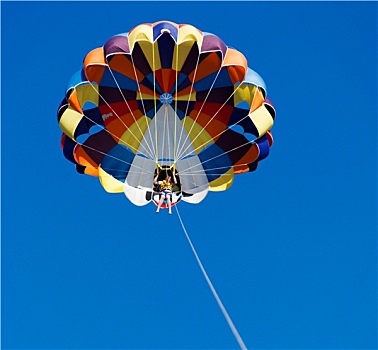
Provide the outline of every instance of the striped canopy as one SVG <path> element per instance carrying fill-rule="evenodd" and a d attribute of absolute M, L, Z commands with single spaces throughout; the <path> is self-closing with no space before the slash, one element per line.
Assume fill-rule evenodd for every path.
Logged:
<path fill-rule="evenodd" d="M 267 96 L 264 80 L 248 66 L 246 58 L 238 51 L 229 47 L 216 35 L 203 32 L 191 25 L 161 21 L 155 23 L 138 25 L 127 33 L 114 36 L 107 41 L 104 46 L 97 48 L 87 54 L 81 70 L 71 78 L 58 111 L 59 126 L 63 132 L 61 144 L 65 157 L 74 163 L 78 172 L 99 177 L 102 185 L 107 192 L 124 192 L 131 202 L 137 205 L 146 205 L 153 199 L 153 179 L 158 169 L 169 169 L 178 176 L 180 184 L 176 199 L 198 204 L 209 191 L 223 191 L 230 187 L 236 174 L 253 171 L 257 168 L 258 163 L 268 155 L 273 140 L 271 131 L 276 111 Z"/>

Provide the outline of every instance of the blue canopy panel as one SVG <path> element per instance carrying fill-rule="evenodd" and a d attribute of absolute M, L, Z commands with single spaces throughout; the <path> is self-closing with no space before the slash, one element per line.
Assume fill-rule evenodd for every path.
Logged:
<path fill-rule="evenodd" d="M 74 74 L 69 81 L 66 87 L 66 97 L 68 98 L 71 93 L 72 89 L 78 85 L 79 85 L 82 83 L 87 81 L 87 79 L 85 76 L 83 68 Z"/>
<path fill-rule="evenodd" d="M 117 88 L 122 90 L 137 91 L 138 86 L 136 81 L 114 70 L 111 70 L 108 66 L 107 68 L 109 69 L 105 69 L 100 83 L 99 85 L 103 87 L 108 87 Z"/>
<path fill-rule="evenodd" d="M 198 155 L 206 174 L 209 183 L 217 179 L 222 175 L 226 173 L 233 165 L 231 159 L 223 149 L 216 144 L 211 144 L 211 145 L 203 149 Z"/>
<path fill-rule="evenodd" d="M 74 149 L 77 144 L 76 142 L 71 139 L 65 134 L 63 132 L 61 140 L 61 147 L 63 151 L 65 158 L 72 162 L 72 163 L 77 164 L 76 160 L 75 160 L 73 155 Z"/>
<path fill-rule="evenodd" d="M 162 35 L 162 33 L 169 33 L 171 38 L 173 37 L 173 40 L 177 42 L 178 31 L 177 27 L 172 24 L 172 23 L 164 21 L 163 21 L 153 26 L 153 39 L 154 41 Z M 163 37 L 165 36 L 164 34 Z"/>
<path fill-rule="evenodd" d="M 259 149 L 259 155 L 255 162 L 248 164 L 249 170 L 251 172 L 256 170 L 258 165 L 260 161 L 266 158 L 269 154 L 270 150 L 270 146 L 268 137 L 265 135 L 255 141 Z"/>
<path fill-rule="evenodd" d="M 177 81 L 177 91 L 180 91 L 192 85 L 192 83 L 188 76 L 182 72 L 178 72 Z M 176 90 L 176 84 L 174 84 L 170 92 L 171 94 L 175 94 Z M 193 91 L 194 93 L 194 90 Z"/>
<path fill-rule="evenodd" d="M 256 161 L 258 162 L 264 159 L 269 155 L 270 149 L 269 141 L 267 136 L 265 135 L 262 136 L 262 137 L 255 141 L 258 146 L 260 151 L 258 159 Z"/>
<path fill-rule="evenodd" d="M 129 171 L 131 165 L 134 159 L 135 155 L 130 149 L 123 145 L 118 144 L 108 152 L 104 157 L 101 163 L 101 168 L 109 174 L 120 181 L 124 182 Z"/>
<path fill-rule="evenodd" d="M 152 91 L 154 91 L 159 95 L 163 93 L 163 92 L 158 84 L 156 84 L 154 76 L 155 75 L 151 72 L 143 78 L 143 79 L 140 83 L 141 86 L 144 86 Z"/>

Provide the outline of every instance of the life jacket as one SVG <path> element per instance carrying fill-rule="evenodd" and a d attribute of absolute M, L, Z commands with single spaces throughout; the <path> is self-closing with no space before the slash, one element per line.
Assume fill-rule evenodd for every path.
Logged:
<path fill-rule="evenodd" d="M 169 182 L 165 180 L 163 180 L 160 184 L 160 189 L 161 191 L 166 190 L 172 191 L 172 183 Z"/>

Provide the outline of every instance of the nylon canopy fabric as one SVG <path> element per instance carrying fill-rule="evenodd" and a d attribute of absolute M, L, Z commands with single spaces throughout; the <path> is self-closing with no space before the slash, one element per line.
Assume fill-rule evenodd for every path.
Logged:
<path fill-rule="evenodd" d="M 157 169 L 170 169 L 175 172 L 180 182 L 179 192 L 175 194 L 174 204 L 181 200 L 196 204 L 204 199 L 208 191 L 224 191 L 230 187 L 236 174 L 257 170 L 258 163 L 268 156 L 273 140 L 271 132 L 275 116 L 275 109 L 267 96 L 265 84 L 262 78 L 250 68 L 243 54 L 227 45 L 216 35 L 204 32 L 188 24 L 178 24 L 167 21 L 160 22 L 138 25 L 127 33 L 114 36 L 107 41 L 104 46 L 95 49 L 86 55 L 82 69 L 71 78 L 58 111 L 58 119 L 62 134 L 61 145 L 65 157 L 74 163 L 78 172 L 98 177 L 105 190 L 112 193 L 124 192 L 131 202 L 137 205 L 144 205 L 154 200 L 153 181 Z"/>

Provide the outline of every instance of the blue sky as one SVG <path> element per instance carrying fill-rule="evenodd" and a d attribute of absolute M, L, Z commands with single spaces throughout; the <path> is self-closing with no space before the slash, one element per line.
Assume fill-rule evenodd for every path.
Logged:
<path fill-rule="evenodd" d="M 124 196 L 105 193 L 96 178 L 79 175 L 62 154 L 56 113 L 69 79 L 80 67 L 86 53 L 102 45 L 113 35 L 126 32 L 137 24 L 165 20 L 190 24 L 219 36 L 226 44 L 244 52 L 250 66 L 264 78 L 277 111 L 273 133 L 275 140 L 271 153 L 256 172 L 237 176 L 232 187 L 224 193 L 211 193 L 200 205 L 180 204 L 179 209 L 187 230 L 213 283 L 245 343 L 249 349 L 376 349 L 377 340 L 377 2 L 7 2 L 1 1 L 1 29 L 2 231 L 2 289 L 2 349 L 237 349 L 238 345 L 215 301 L 189 247 L 176 214 L 169 217 L 165 211 L 156 216 L 154 206 L 134 207 Z"/>

